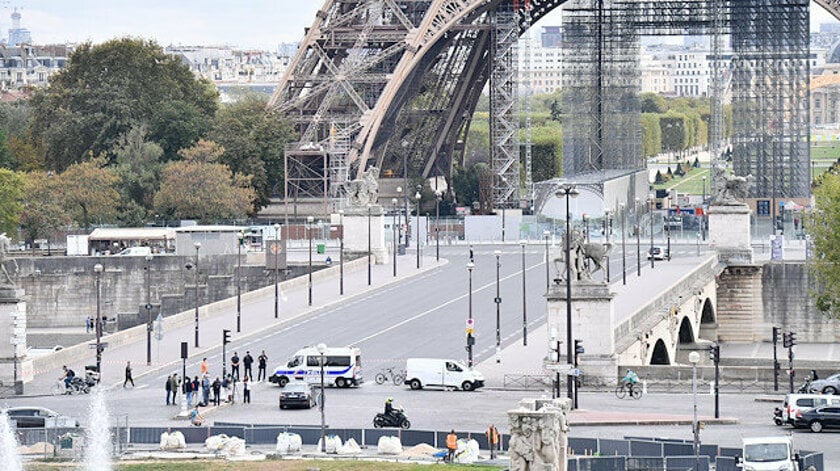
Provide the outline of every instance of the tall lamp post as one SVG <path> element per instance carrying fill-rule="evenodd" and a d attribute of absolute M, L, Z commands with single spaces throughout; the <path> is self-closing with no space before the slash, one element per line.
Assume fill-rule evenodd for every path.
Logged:
<path fill-rule="evenodd" d="M 324 343 L 320 343 L 315 347 L 319 354 L 320 376 L 320 390 L 319 407 L 321 418 L 321 452 L 326 454 L 325 433 L 326 429 L 325 416 L 325 412 L 324 408 L 325 404 L 325 377 L 324 373 L 325 359 L 325 355 L 327 348 Z"/>
<path fill-rule="evenodd" d="M 371 216 L 372 206 L 369 202 L 367 205 L 368 227 L 368 242 L 367 265 L 367 283 L 369 287 L 371 285 L 372 259 L 371 233 Z"/>
<path fill-rule="evenodd" d="M 467 265 L 469 282 L 468 287 L 468 312 L 467 335 L 468 368 L 473 368 L 473 348 L 474 340 L 472 332 L 473 319 L 472 314 L 472 272 L 475 264 L 471 261 Z"/>
<path fill-rule="evenodd" d="M 340 252 L 339 256 L 340 260 L 340 295 L 344 295 L 344 226 L 343 222 L 344 214 L 344 210 L 339 210 L 339 219 L 340 231 L 339 235 L 340 243 Z"/>
<path fill-rule="evenodd" d="M 707 177 L 704 175 L 702 178 L 702 182 L 703 186 L 702 191 L 702 196 L 701 207 L 703 211 L 700 222 L 702 240 L 706 241 L 705 226 L 705 221 L 706 217 L 705 214 L 706 192 L 706 183 Z"/>
<path fill-rule="evenodd" d="M 102 333 L 101 302 L 101 275 L 104 269 L 101 264 L 95 264 L 94 266 L 96 297 L 96 364 L 98 376 L 97 377 L 97 382 L 101 381 L 101 364 L 102 352 L 101 339 Z"/>
<path fill-rule="evenodd" d="M 439 244 L 440 240 L 439 233 L 439 210 L 440 204 L 442 197 L 442 193 L 438 190 L 435 191 L 436 207 L 435 230 L 436 252 L 436 261 L 439 262 Z"/>
<path fill-rule="evenodd" d="M 635 224 L 634 228 L 636 233 L 637 245 L 637 276 L 641 276 L 641 259 L 640 255 L 641 251 L 640 249 L 641 227 L 640 208 L 639 210 L 640 202 L 639 198 L 635 198 L 634 203 L 634 208 Z"/>
<path fill-rule="evenodd" d="M 521 252 L 522 285 L 522 311 L 523 333 L 523 346 L 527 346 L 527 322 L 526 299 L 526 275 L 525 254 L 526 240 L 520 240 Z"/>
<path fill-rule="evenodd" d="M 420 211 L 420 207 L 422 196 L 419 190 L 421 188 L 418 184 L 418 190 L 415 194 L 416 206 L 416 215 L 417 219 L 416 230 L 416 268 L 420 270 L 420 226 L 419 221 Z"/>
<path fill-rule="evenodd" d="M 496 258 L 496 296 L 494 300 L 496 307 L 496 363 L 501 363 L 501 352 L 500 345 L 501 341 L 500 328 L 500 307 L 501 303 L 500 290 L 500 260 L 501 250 L 495 250 L 494 254 Z"/>
<path fill-rule="evenodd" d="M 278 282 L 279 274 L 279 264 L 280 240 L 279 236 L 280 224 L 276 223 L 273 226 L 275 234 L 275 238 L 273 247 L 274 257 L 274 291 L 274 315 L 275 319 L 279 318 L 279 286 Z M 287 236 L 288 234 L 288 226 L 287 228 Z"/>
<path fill-rule="evenodd" d="M 244 231 L 240 231 L 238 235 L 237 268 L 236 282 L 237 304 L 237 333 L 241 332 L 241 249 L 244 238 Z M 275 283 L 276 281 L 276 275 L 275 277 Z"/>
<path fill-rule="evenodd" d="M 626 210 L 625 206 L 622 202 L 619 206 L 619 210 L 621 211 L 621 230 L 622 238 L 621 242 L 622 250 L 622 279 L 623 285 L 626 285 L 626 236 L 625 232 L 626 214 Z"/>
<path fill-rule="evenodd" d="M 151 365 L 151 344 L 152 322 L 151 311 L 152 313 L 151 296 L 151 262 L 154 256 L 150 255 L 145 256 L 146 263 L 145 267 L 146 273 L 146 300 L 145 309 L 147 313 L 146 351 L 147 355 L 147 366 Z"/>
<path fill-rule="evenodd" d="M 571 227 L 570 198 L 576 197 L 579 193 L 574 185 L 563 184 L 555 195 L 565 197 L 566 207 L 566 226 L 565 243 L 566 277 L 566 335 L 567 357 L 567 364 L 571 365 L 573 362 L 573 350 L 572 346 L 573 342 L 572 319 L 571 286 L 571 265 L 570 260 L 571 248 L 570 244 L 571 240 Z M 567 397 L 573 400 L 573 378 L 570 374 L 567 378 Z"/>
<path fill-rule="evenodd" d="M 654 215 L 653 210 L 655 202 L 653 193 L 651 194 L 648 199 L 650 223 L 650 253 L 651 269 L 655 268 L 655 259 L 653 251 L 654 249 Z"/>
<path fill-rule="evenodd" d="M 199 303 L 200 305 L 199 296 L 199 251 L 201 247 L 201 242 L 195 242 L 194 245 L 196 253 L 195 262 L 195 332 L 195 340 L 194 344 L 197 349 L 199 346 Z"/>
<path fill-rule="evenodd" d="M 398 203 L 394 203 L 395 210 L 395 214 L 397 218 L 397 220 L 401 225 L 402 214 L 401 216 L 401 211 L 397 206 L 399 203 L 399 199 L 402 199 L 403 191 L 402 187 L 398 186 L 396 190 L 398 195 L 397 202 Z M 398 237 L 398 241 L 394 243 L 396 248 L 397 245 L 402 245 L 402 229 L 400 226 L 397 233 Z M 406 201 L 405 199 L 407 209 L 407 198 Z"/>
<path fill-rule="evenodd" d="M 582 218 L 584 234 L 585 242 L 588 243 L 590 242 L 589 228 L 588 225 L 589 217 L 586 213 L 582 214 Z"/>
<path fill-rule="evenodd" d="M 547 229 L 543 232 L 545 244 L 545 263 L 546 285 L 546 290 L 548 290 L 550 286 L 550 271 L 549 262 L 550 264 L 549 255 L 549 239 L 550 233 Z"/>
<path fill-rule="evenodd" d="M 312 235 L 312 225 L 314 220 L 313 216 L 308 216 L 306 222 L 307 220 L 307 227 L 306 227 L 308 238 L 309 251 L 308 262 L 308 305 L 312 307 L 313 297 L 313 289 L 312 266 L 312 244 L 313 240 Z"/>
<path fill-rule="evenodd" d="M 393 243 L 393 276 L 396 277 L 397 275 L 397 252 L 398 248 L 397 231 L 397 206 L 398 202 L 397 198 L 392 198 L 391 202 L 392 202 L 394 212 L 393 213 L 392 221 Z M 398 192 L 400 189 L 398 186 Z"/>
<path fill-rule="evenodd" d="M 611 212 L 607 209 L 604 214 L 604 233 L 606 244 L 610 247 L 610 233 L 612 228 L 611 221 Z M 610 258 L 608 253 L 606 259 L 605 274 L 607 283 L 610 283 Z"/>
<path fill-rule="evenodd" d="M 693 446 L 695 458 L 695 465 L 694 469 L 698 469 L 699 461 L 699 452 L 700 446 L 697 407 L 697 364 L 699 361 L 699 355 L 696 351 L 692 351 L 689 355 L 689 361 L 692 365 L 692 380 L 693 402 L 693 421 L 692 425 L 693 431 Z"/>

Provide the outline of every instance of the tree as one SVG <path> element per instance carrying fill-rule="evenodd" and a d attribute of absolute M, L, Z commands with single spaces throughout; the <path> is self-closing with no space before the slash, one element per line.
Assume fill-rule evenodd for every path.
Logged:
<path fill-rule="evenodd" d="M 154 204 L 157 211 L 168 219 L 197 219 L 207 223 L 225 219 L 241 219 L 248 214 L 256 197 L 248 176 L 233 173 L 228 166 L 216 162 L 224 152 L 224 148 L 213 142 L 200 140 L 191 148 L 180 151 L 182 161 L 171 162 L 165 165 L 161 174 L 161 185 L 154 198 Z"/>
<path fill-rule="evenodd" d="M 152 133 L 155 139 L 163 141 L 168 149 L 196 139 L 202 115 L 208 119 L 216 112 L 218 94 L 209 81 L 196 79 L 187 66 L 183 65 L 177 57 L 165 54 L 156 43 L 139 39 L 123 38 L 96 45 L 89 43 L 81 45 L 70 55 L 68 65 L 52 77 L 48 88 L 34 94 L 32 99 L 33 115 L 32 129 L 34 138 L 43 140 L 48 168 L 62 170 L 92 155 L 100 155 L 111 150 L 119 139 L 131 129 L 144 124 L 153 125 Z M 186 130 L 179 128 L 183 124 L 162 125 L 168 120 L 177 118 L 185 121 Z"/>
<path fill-rule="evenodd" d="M 141 208 L 153 209 L 153 196 L 158 187 L 159 175 L 161 165 L 160 160 L 163 155 L 163 151 L 159 145 L 146 139 L 147 133 L 144 127 L 134 128 L 120 138 L 112 152 L 115 156 L 114 170 L 121 180 L 120 192 L 124 203 L 132 201 Z"/>
<path fill-rule="evenodd" d="M 558 123 L 554 122 L 549 125 L 534 128 L 532 135 L 532 177 L 534 181 L 542 181 L 557 177 L 562 173 L 562 155 L 563 149 L 562 130 Z"/>
<path fill-rule="evenodd" d="M 640 97 L 641 113 L 654 113 L 658 114 L 665 113 L 668 109 L 668 104 L 666 98 L 656 93 L 643 93 Z"/>
<path fill-rule="evenodd" d="M 835 318 L 840 317 L 840 176 L 832 173 L 822 174 L 820 184 L 813 190 L 817 209 L 811 212 L 805 219 L 807 231 L 813 238 L 813 250 L 814 256 L 809 265 L 811 272 L 815 278 L 817 288 L 812 294 L 815 300 L 815 305 L 818 310 Z"/>
<path fill-rule="evenodd" d="M 31 172 L 24 175 L 23 179 L 22 204 L 23 209 L 20 218 L 20 226 L 24 239 L 31 244 L 37 239 L 51 239 L 59 228 L 70 222 L 70 218 L 60 203 L 61 199 L 58 179 L 50 172 Z"/>
<path fill-rule="evenodd" d="M 24 181 L 21 175 L 13 171 L 6 169 L 0 169 L 0 233 L 5 232 L 11 234 L 16 234 L 22 210 L 21 201 Z"/>
<path fill-rule="evenodd" d="M 111 169 L 105 168 L 106 162 L 103 157 L 96 157 L 84 162 L 73 164 L 63 173 L 59 175 L 59 187 L 62 205 L 74 221 L 82 227 L 89 228 L 92 220 L 102 223 L 115 221 L 120 196 L 115 187 L 119 182 L 119 178 Z"/>

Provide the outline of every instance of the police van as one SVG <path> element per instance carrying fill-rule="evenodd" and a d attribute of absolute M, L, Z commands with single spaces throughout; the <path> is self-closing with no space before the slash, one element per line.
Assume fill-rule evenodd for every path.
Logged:
<path fill-rule="evenodd" d="M 360 349 L 356 347 L 335 347 L 326 349 L 323 356 L 324 360 L 324 380 L 327 385 L 333 384 L 337 387 L 343 388 L 353 386 L 359 386 L 363 381 Z M 301 380 L 313 383 L 321 383 L 321 367 L 320 363 L 321 355 L 315 347 L 306 347 L 297 351 L 287 363 L 276 367 L 274 373 L 269 377 L 269 381 L 283 387 L 291 380 Z"/>

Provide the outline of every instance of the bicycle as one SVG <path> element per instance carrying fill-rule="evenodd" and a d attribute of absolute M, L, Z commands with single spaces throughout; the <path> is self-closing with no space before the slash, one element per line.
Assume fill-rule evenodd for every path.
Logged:
<path fill-rule="evenodd" d="M 375 378 L 376 384 L 382 385 L 390 379 L 394 385 L 400 385 L 404 383 L 405 377 L 404 373 L 398 371 L 393 367 L 388 367 L 376 374 Z"/>
<path fill-rule="evenodd" d="M 616 388 L 615 393 L 618 399 L 622 399 L 629 394 L 634 399 L 640 399 L 642 395 L 642 390 L 633 383 L 625 382 L 621 382 Z"/>

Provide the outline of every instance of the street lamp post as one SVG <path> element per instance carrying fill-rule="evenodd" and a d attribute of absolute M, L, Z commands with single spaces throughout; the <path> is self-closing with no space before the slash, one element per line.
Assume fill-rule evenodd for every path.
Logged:
<path fill-rule="evenodd" d="M 522 285 L 522 310 L 523 332 L 523 346 L 527 346 L 527 321 L 526 298 L 526 275 L 525 256 L 525 252 L 526 240 L 520 240 L 521 252 Z"/>
<path fill-rule="evenodd" d="M 563 184 L 555 195 L 565 197 L 566 207 L 565 250 L 566 272 L 566 333 L 567 355 L 567 364 L 571 365 L 573 362 L 573 338 L 572 323 L 571 266 L 570 260 L 571 250 L 571 228 L 570 197 L 576 197 L 579 193 L 574 185 Z M 570 374 L 567 378 L 567 397 L 573 400 L 573 378 Z"/>
<path fill-rule="evenodd" d="M 419 221 L 420 211 L 420 207 L 422 196 L 419 190 L 415 193 L 416 207 L 416 215 L 417 219 L 416 230 L 416 268 L 420 270 L 420 226 Z M 420 188 L 419 184 L 417 188 Z"/>
<path fill-rule="evenodd" d="M 619 210 L 621 211 L 621 229 L 622 239 L 621 243 L 622 249 L 622 279 L 623 285 L 626 285 L 626 236 L 625 232 L 626 210 L 625 206 L 622 202 L 619 206 Z"/>
<path fill-rule="evenodd" d="M 369 202 L 367 205 L 368 225 L 368 242 L 367 265 L 367 283 L 369 287 L 371 285 L 372 259 L 371 233 L 371 216 L 372 206 Z"/>
<path fill-rule="evenodd" d="M 147 366 L 151 365 L 151 343 L 152 323 L 151 310 L 152 312 L 151 297 L 151 262 L 154 256 L 150 255 L 145 256 L 146 263 L 145 267 L 146 273 L 146 300 L 145 309 L 147 313 L 146 352 L 147 362 Z"/>
<path fill-rule="evenodd" d="M 653 210 L 654 200 L 654 196 L 651 194 L 649 198 L 648 197 L 650 224 L 650 253 L 651 269 L 655 268 L 655 259 L 653 251 L 654 247 L 654 215 Z"/>
<path fill-rule="evenodd" d="M 545 264 L 546 286 L 546 290 L 548 290 L 550 286 L 550 270 L 549 266 L 550 262 L 549 257 L 549 239 L 550 233 L 547 229 L 543 232 L 545 243 Z"/>
<path fill-rule="evenodd" d="M 96 298 L 96 364 L 98 376 L 97 377 L 97 382 L 101 381 L 101 368 L 102 348 L 101 343 L 102 329 L 101 306 L 101 275 L 104 269 L 101 264 L 95 264 L 94 267 L 95 280 Z"/>
<path fill-rule="evenodd" d="M 705 214 L 706 192 L 706 183 L 707 177 L 704 175 L 702 178 L 703 187 L 702 190 L 702 195 L 701 208 L 703 211 L 700 222 L 702 240 L 706 241 L 705 228 L 705 218 L 706 218 Z"/>
<path fill-rule="evenodd" d="M 392 203 L 394 211 L 392 219 L 393 244 L 393 276 L 396 277 L 397 275 L 397 252 L 398 248 L 397 231 L 397 206 L 398 202 L 397 198 L 392 198 Z M 400 189 L 398 186 L 398 192 Z"/>
<path fill-rule="evenodd" d="M 399 199 L 402 199 L 403 191 L 402 187 L 398 186 L 396 190 L 398 195 L 397 202 L 398 203 L 394 203 L 395 211 L 397 217 L 397 221 L 401 223 L 401 217 L 402 219 L 401 210 L 397 206 L 399 203 Z M 402 231 L 401 226 L 398 230 L 398 237 L 399 241 L 395 242 L 395 247 L 398 245 L 402 245 Z M 406 208 L 407 206 L 407 199 L 406 201 Z M 393 198 L 392 201 L 393 203 Z"/>
<path fill-rule="evenodd" d="M 468 317 L 467 340 L 468 364 L 469 369 L 473 367 L 473 350 L 474 338 L 471 330 L 472 322 L 472 295 L 473 291 L 472 286 L 472 271 L 474 267 L 474 264 L 471 260 L 467 265 L 469 282 L 468 287 Z"/>
<path fill-rule="evenodd" d="M 275 234 L 275 238 L 273 247 L 274 257 L 274 268 L 273 272 L 274 276 L 274 315 L 275 319 L 279 318 L 279 286 L 278 282 L 279 274 L 279 264 L 280 240 L 279 235 L 280 225 L 276 222 L 273 226 Z M 287 234 L 288 232 L 288 226 L 287 228 Z"/>
<path fill-rule="evenodd" d="M 589 233 L 588 222 L 589 218 L 587 214 L 582 214 L 583 227 L 584 231 L 584 235 L 586 243 L 590 243 L 590 237 Z"/>
<path fill-rule="evenodd" d="M 306 227 L 308 238 L 309 245 L 308 268 L 308 305 L 312 307 L 313 297 L 313 289 L 312 266 L 312 240 L 313 242 L 312 233 L 312 225 L 314 220 L 313 216 L 307 216 L 307 227 Z"/>
<path fill-rule="evenodd" d="M 237 262 L 238 262 L 236 278 L 237 307 L 237 333 L 241 332 L 241 249 L 244 238 L 244 232 L 240 231 L 238 235 L 238 241 Z M 275 281 L 276 283 L 276 276 Z"/>
<path fill-rule="evenodd" d="M 610 223 L 611 214 L 608 209 L 604 214 L 604 231 L 605 239 L 607 246 L 610 246 L 610 242 L 611 222 Z M 606 256 L 605 274 L 607 283 L 610 283 L 610 257 L 608 252 Z"/>
<path fill-rule="evenodd" d="M 667 252 L 666 257 L 669 262 L 671 259 L 671 235 L 670 218 L 667 218 L 669 219 L 665 222 L 664 227 L 666 232 L 667 240 Z"/>
<path fill-rule="evenodd" d="M 319 407 L 321 419 L 321 452 L 326 454 L 325 433 L 326 429 L 325 416 L 325 377 L 324 373 L 325 359 L 325 355 L 327 348 L 325 344 L 319 343 L 316 348 L 319 354 L 320 376 L 320 390 Z"/>
<path fill-rule="evenodd" d="M 640 209 L 639 211 L 640 202 L 639 198 L 635 198 L 634 203 L 634 209 L 635 223 L 634 228 L 636 233 L 637 245 L 637 276 L 641 276 L 641 263 L 640 250 L 641 226 Z"/>
<path fill-rule="evenodd" d="M 439 210 L 440 202 L 442 198 L 442 195 L 440 191 L 436 190 L 435 192 L 436 204 L 435 232 L 436 250 L 436 260 L 438 263 L 440 259 L 439 256 L 439 244 L 440 240 L 439 233 Z"/>
<path fill-rule="evenodd" d="M 696 351 L 692 351 L 689 355 L 689 361 L 692 365 L 692 379 L 693 401 L 693 421 L 692 425 L 693 431 L 693 446 L 695 458 L 695 465 L 694 469 L 698 469 L 699 461 L 699 452 L 700 446 L 697 407 L 697 364 L 699 361 L 699 355 Z"/>
<path fill-rule="evenodd" d="M 500 290 L 500 260 L 501 250 L 495 250 L 494 254 L 496 258 L 496 296 L 494 300 L 496 307 L 496 363 L 501 363 L 501 350 L 500 345 L 501 341 L 500 328 L 500 307 L 501 303 Z"/>
<path fill-rule="evenodd" d="M 199 346 L 199 276 L 199 251 L 201 247 L 201 242 L 195 242 L 194 245 L 196 253 L 195 262 L 195 343 L 195 347 L 198 348 Z"/>
<path fill-rule="evenodd" d="M 339 210 L 339 219 L 340 231 L 339 235 L 340 243 L 340 252 L 339 256 L 340 260 L 340 295 L 344 295 L 344 226 L 343 222 L 344 214 L 344 210 Z"/>

